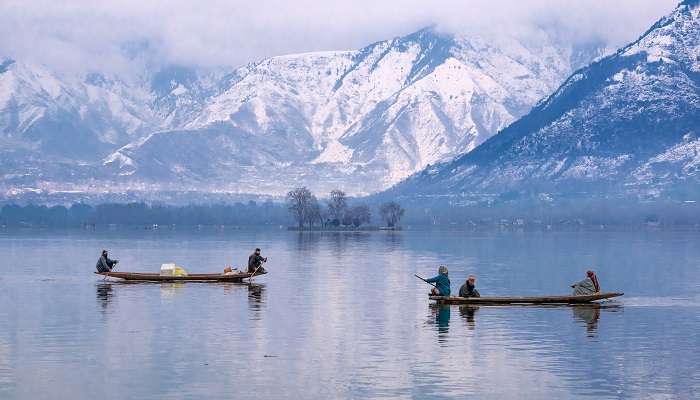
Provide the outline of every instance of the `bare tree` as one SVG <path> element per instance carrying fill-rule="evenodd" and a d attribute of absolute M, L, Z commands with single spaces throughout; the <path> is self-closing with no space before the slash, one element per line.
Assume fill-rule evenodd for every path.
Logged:
<path fill-rule="evenodd" d="M 330 197 L 327 204 L 330 217 L 336 225 L 341 221 L 347 208 L 347 200 L 345 192 L 338 190 L 334 190 L 330 192 Z"/>
<path fill-rule="evenodd" d="M 371 213 L 370 209 L 367 205 L 361 204 L 348 208 L 345 212 L 342 219 L 342 223 L 344 226 L 348 226 L 355 225 L 353 226 L 358 227 L 365 223 L 369 223 L 371 220 Z"/>
<path fill-rule="evenodd" d="M 350 208 L 345 211 L 341 220 L 341 224 L 348 227 L 352 225 L 353 223 L 353 210 L 354 209 Z"/>
<path fill-rule="evenodd" d="M 315 198 L 309 189 L 305 187 L 300 187 L 288 192 L 286 199 L 289 211 L 297 222 L 300 229 L 303 228 L 305 222 L 307 222 L 311 204 Z"/>
<path fill-rule="evenodd" d="M 312 194 L 307 211 L 305 214 L 305 219 L 309 226 L 313 226 L 316 223 L 323 224 L 323 217 L 321 207 L 316 197 Z"/>
<path fill-rule="evenodd" d="M 397 202 L 391 201 L 383 204 L 380 209 L 380 213 L 381 217 L 386 223 L 388 227 L 395 227 L 400 221 L 404 214 L 405 211 Z"/>
<path fill-rule="evenodd" d="M 371 213 L 370 209 L 367 205 L 363 204 L 362 205 L 358 205 L 351 208 L 350 212 L 352 216 L 352 224 L 356 227 L 360 227 L 364 222 L 368 224 L 371 220 Z"/>

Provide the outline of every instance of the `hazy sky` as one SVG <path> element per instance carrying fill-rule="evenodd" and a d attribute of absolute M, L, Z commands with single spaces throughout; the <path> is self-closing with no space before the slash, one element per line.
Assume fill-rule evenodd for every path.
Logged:
<path fill-rule="evenodd" d="M 678 0 L 530 0 L 387 0 L 336 1 L 332 0 L 227 0 L 196 1 L 172 0 L 71 1 L 67 0 L 1 0 L 0 5 L 0 56 L 48 64 L 58 69 L 119 71 L 142 68 L 144 63 L 178 63 L 197 66 L 240 65 L 274 55 L 321 50 L 354 49 L 376 41 L 406 34 L 432 24 L 445 31 L 486 36 L 508 34 L 524 36 L 536 26 L 541 26 L 571 40 L 599 38 L 616 47 L 636 38 L 655 21 L 673 9 Z"/>

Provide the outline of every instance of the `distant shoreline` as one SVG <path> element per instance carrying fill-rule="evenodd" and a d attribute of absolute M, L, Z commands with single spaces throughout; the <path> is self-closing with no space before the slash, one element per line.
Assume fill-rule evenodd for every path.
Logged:
<path fill-rule="evenodd" d="M 288 226 L 286 230 L 292 231 L 296 231 L 301 232 L 305 231 L 322 232 L 351 232 L 374 231 L 400 231 L 404 228 L 400 227 L 372 226 L 350 227 L 308 227 Z"/>

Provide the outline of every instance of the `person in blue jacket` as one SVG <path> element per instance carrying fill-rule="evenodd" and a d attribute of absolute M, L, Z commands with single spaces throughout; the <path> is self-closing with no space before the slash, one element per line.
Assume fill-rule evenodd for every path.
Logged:
<path fill-rule="evenodd" d="M 436 287 L 431 290 L 431 295 L 442 296 L 450 296 L 450 281 L 448 275 L 448 270 L 446 266 L 440 266 L 438 270 L 438 275 L 431 278 L 425 280 L 430 283 L 435 283 Z"/>

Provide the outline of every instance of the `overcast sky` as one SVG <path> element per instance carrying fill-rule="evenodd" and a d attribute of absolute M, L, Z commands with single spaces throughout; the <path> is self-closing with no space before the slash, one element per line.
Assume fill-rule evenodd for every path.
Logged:
<path fill-rule="evenodd" d="M 677 0 L 487 0 L 356 0 L 352 1 L 316 0 L 212 0 L 208 1 L 160 0 L 85 1 L 51 0 L 1 0 L 0 5 L 0 56 L 47 64 L 59 69 L 120 71 L 142 67 L 143 63 L 177 63 L 195 66 L 237 66 L 273 55 L 322 50 L 355 49 L 376 41 L 406 34 L 428 25 L 434 25 L 445 31 L 487 36 L 506 34 L 525 36 L 533 27 L 542 26 L 569 40 L 601 39 L 615 47 L 636 38 L 654 22 L 675 7 Z"/>

